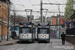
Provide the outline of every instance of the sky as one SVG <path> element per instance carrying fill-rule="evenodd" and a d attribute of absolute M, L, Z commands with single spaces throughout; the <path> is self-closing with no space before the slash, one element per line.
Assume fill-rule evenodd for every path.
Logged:
<path fill-rule="evenodd" d="M 40 2 L 41 2 L 41 0 L 11 0 L 11 1 L 13 4 L 11 5 L 11 8 L 13 10 L 15 9 L 15 10 L 25 10 L 25 9 L 32 9 L 33 11 L 40 11 Z M 50 11 L 50 12 L 59 12 L 58 10 L 58 5 L 45 5 L 45 4 L 43 4 L 43 9 L 48 9 L 48 11 Z M 43 0 L 43 3 L 61 3 L 61 4 L 65 4 L 67 2 L 67 0 Z M 43 12 L 43 16 L 45 16 L 46 15 L 46 17 L 50 17 L 54 15 L 55 16 L 60 13 L 47 13 L 47 15 L 46 15 L 46 12 Z M 22 15 L 23 16 L 29 15 L 31 13 L 27 12 L 27 14 L 26 14 L 26 12 L 16 12 L 16 15 Z M 60 5 L 60 12 L 65 12 L 65 5 Z M 34 12 L 32 13 L 35 16 L 35 18 L 38 18 L 40 16 L 40 13 Z M 64 15 L 64 13 L 61 13 L 61 15 Z M 44 10 L 45 11 L 45 10 Z"/>

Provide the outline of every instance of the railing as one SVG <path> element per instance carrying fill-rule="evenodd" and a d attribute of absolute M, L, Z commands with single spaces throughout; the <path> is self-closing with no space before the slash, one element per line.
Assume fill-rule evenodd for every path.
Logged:
<path fill-rule="evenodd" d="M 66 31 L 66 35 L 70 35 L 68 36 L 74 35 L 75 37 L 75 28 L 70 28 L 72 29 L 67 29 Z"/>
<path fill-rule="evenodd" d="M 74 37 L 68 36 L 66 36 L 66 41 L 67 41 L 75 45 L 75 35 Z"/>

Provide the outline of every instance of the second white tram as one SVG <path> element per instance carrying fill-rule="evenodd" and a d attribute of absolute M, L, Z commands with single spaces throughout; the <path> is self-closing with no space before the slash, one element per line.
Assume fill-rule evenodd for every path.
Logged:
<path fill-rule="evenodd" d="M 20 42 L 25 41 L 34 42 L 34 38 L 35 40 L 34 36 L 34 32 L 33 23 L 32 23 L 28 21 L 29 22 L 25 21 L 21 21 L 23 22 L 20 22 L 19 27 L 19 40 Z"/>
<path fill-rule="evenodd" d="M 44 42 L 49 42 L 50 40 L 50 24 L 48 23 L 41 23 L 37 25 L 39 26 L 38 27 L 37 36 L 38 42 L 44 41 L 42 42 L 46 41 Z"/>

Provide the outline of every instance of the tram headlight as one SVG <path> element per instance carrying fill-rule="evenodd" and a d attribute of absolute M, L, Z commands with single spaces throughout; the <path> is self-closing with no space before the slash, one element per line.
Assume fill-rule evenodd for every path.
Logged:
<path fill-rule="evenodd" d="M 21 26 L 24 27 L 24 26 L 25 25 Z"/>
<path fill-rule="evenodd" d="M 27 35 L 28 37 L 28 34 Z"/>
<path fill-rule="evenodd" d="M 41 34 L 40 36 L 42 36 Z"/>
<path fill-rule="evenodd" d="M 24 36 L 23 34 L 22 36 Z"/>
<path fill-rule="evenodd" d="M 46 35 L 45 34 L 45 36 L 46 36 Z"/>

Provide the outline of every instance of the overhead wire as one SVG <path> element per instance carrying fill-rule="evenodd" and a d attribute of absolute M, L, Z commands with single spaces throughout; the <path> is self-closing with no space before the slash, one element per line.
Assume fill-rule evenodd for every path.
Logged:
<path fill-rule="evenodd" d="M 23 6 L 22 3 L 18 0 L 18 3 L 19 1 L 21 5 L 26 8 L 24 4 Z"/>
<path fill-rule="evenodd" d="M 22 5 L 22 6 L 26 8 L 25 5 L 23 5 L 20 1 L 20 0 L 17 1 Z M 21 12 L 20 11 L 20 13 L 21 13 Z"/>
<path fill-rule="evenodd" d="M 29 1 L 34 8 L 36 9 L 30 0 Z"/>

